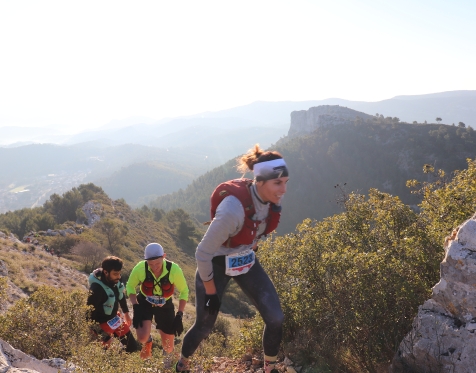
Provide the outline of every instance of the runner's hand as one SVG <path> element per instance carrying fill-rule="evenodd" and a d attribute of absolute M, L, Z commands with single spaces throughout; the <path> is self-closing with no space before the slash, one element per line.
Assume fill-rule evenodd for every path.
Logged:
<path fill-rule="evenodd" d="M 183 313 L 184 312 L 178 311 L 173 322 L 173 329 L 175 336 L 180 336 L 182 333 L 184 329 L 182 320 L 183 314 Z"/>
<path fill-rule="evenodd" d="M 128 312 L 123 314 L 125 315 L 124 316 L 125 324 L 130 327 L 132 325 L 132 321 L 130 316 Z"/>
<path fill-rule="evenodd" d="M 205 310 L 209 310 L 208 311 L 210 315 L 214 315 L 218 313 L 221 303 L 219 298 L 217 294 L 206 294 L 205 301 Z"/>

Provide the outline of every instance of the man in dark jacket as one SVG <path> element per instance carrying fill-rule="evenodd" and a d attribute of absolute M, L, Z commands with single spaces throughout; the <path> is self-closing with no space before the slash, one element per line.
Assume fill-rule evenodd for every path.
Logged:
<path fill-rule="evenodd" d="M 106 347 L 110 344 L 112 336 L 119 338 L 121 342 L 126 348 L 126 352 L 133 352 L 137 350 L 137 343 L 130 330 L 130 326 L 132 322 L 124 293 L 124 284 L 120 281 L 123 262 L 120 258 L 113 256 L 108 256 L 103 261 L 101 267 L 93 271 L 89 277 L 89 294 L 87 304 L 93 306 L 90 318 L 98 324 L 93 326 L 93 331 L 101 340 Z M 119 304 L 123 313 L 123 318 L 119 310 Z"/>

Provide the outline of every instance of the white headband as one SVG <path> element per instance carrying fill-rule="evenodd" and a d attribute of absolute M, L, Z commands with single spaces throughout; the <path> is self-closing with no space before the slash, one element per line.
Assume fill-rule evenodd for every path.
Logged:
<path fill-rule="evenodd" d="M 253 169 L 256 181 L 262 181 L 284 177 L 288 176 L 288 172 L 286 164 L 284 159 L 280 158 L 269 161 L 262 162 L 254 164 Z"/>

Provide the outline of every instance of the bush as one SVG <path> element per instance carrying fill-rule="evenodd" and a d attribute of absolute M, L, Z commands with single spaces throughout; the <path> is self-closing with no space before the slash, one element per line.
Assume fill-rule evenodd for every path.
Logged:
<path fill-rule="evenodd" d="M 476 160 L 472 160 L 468 159 L 468 168 L 461 171 L 456 171 L 454 176 L 450 181 L 442 170 L 435 171 L 431 166 L 424 171 L 435 181 L 431 182 L 420 183 L 415 180 L 408 181 L 407 186 L 415 188 L 413 193 L 421 195 L 424 199 L 420 205 L 422 219 L 424 219 L 429 228 L 429 233 L 434 241 L 438 242 L 443 246 L 444 238 L 451 233 L 451 231 L 473 215 L 476 210 Z"/>
<path fill-rule="evenodd" d="M 42 286 L 28 298 L 18 300 L 5 314 L 0 316 L 0 337 L 16 348 L 39 359 L 59 357 L 65 359 L 71 356 L 73 351 L 87 344 L 90 338 L 89 327 L 86 318 L 88 308 L 86 304 L 87 292 L 80 291 L 65 292 L 61 289 L 46 286 Z"/>
<path fill-rule="evenodd" d="M 108 350 L 104 350 L 100 343 L 93 343 L 82 346 L 73 352 L 73 356 L 68 360 L 78 368 L 74 372 L 83 373 L 95 373 L 99 372 L 104 373 L 131 372 L 143 372 L 158 373 L 162 371 L 163 367 L 162 361 L 156 356 L 155 351 L 151 359 L 143 362 L 138 353 L 131 354 L 123 353 L 123 347 L 117 339 L 114 338 Z"/>
<path fill-rule="evenodd" d="M 297 233 L 266 241 L 260 248 L 260 259 L 276 286 L 285 316 L 284 342 L 295 342 L 303 360 L 318 362 L 326 362 L 333 371 L 358 372 L 376 372 L 391 360 L 400 341 L 408 331 L 419 306 L 430 296 L 430 289 L 439 280 L 439 264 L 443 256 L 442 246 L 432 241 L 427 233 L 427 228 L 418 215 L 397 198 L 371 189 L 368 198 L 352 193 L 345 202 L 345 212 L 315 223 L 307 220 L 298 226 Z"/>
<path fill-rule="evenodd" d="M 226 338 L 230 337 L 232 333 L 231 332 L 231 324 L 229 320 L 224 317 L 220 316 L 219 315 L 216 321 L 212 330 L 212 332 L 221 334 L 222 335 Z"/>
<path fill-rule="evenodd" d="M 69 235 L 65 236 L 56 236 L 51 242 L 50 247 L 49 245 L 50 251 L 52 251 L 57 255 L 65 255 L 70 253 L 73 247 L 77 245 L 80 241 L 80 238 L 74 235 Z"/>
<path fill-rule="evenodd" d="M 233 339 L 232 344 L 232 353 L 235 358 L 242 358 L 246 354 L 255 354 L 262 351 L 262 338 L 264 327 L 264 323 L 260 315 L 256 315 L 256 316 L 248 320 L 244 320 L 239 332 L 237 336 Z"/>
<path fill-rule="evenodd" d="M 8 286 L 7 277 L 3 276 L 1 277 L 0 278 L 0 310 L 7 302 L 7 288 Z"/>
<path fill-rule="evenodd" d="M 225 338 L 221 333 L 214 333 L 212 332 L 205 340 L 201 342 L 198 348 L 190 360 L 191 366 L 197 368 L 196 371 L 204 372 L 208 372 L 213 362 L 213 357 L 220 356 L 226 356 L 230 353 L 226 347 Z"/>
<path fill-rule="evenodd" d="M 251 305 L 247 303 L 248 299 L 241 290 L 235 283 L 231 283 L 228 289 L 223 296 L 222 301 L 221 307 L 221 311 L 225 313 L 230 314 L 236 317 L 245 317 L 245 318 L 254 316 L 255 312 L 255 309 L 251 307 Z"/>
<path fill-rule="evenodd" d="M 83 264 L 83 269 L 86 273 L 90 273 L 96 268 L 100 267 L 102 261 L 105 257 L 109 255 L 106 249 L 95 243 L 87 241 L 81 241 L 75 245 L 71 251 L 77 258 L 79 262 Z"/>

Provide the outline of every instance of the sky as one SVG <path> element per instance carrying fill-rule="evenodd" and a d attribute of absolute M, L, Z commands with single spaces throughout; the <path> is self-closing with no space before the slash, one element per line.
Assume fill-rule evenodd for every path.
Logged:
<path fill-rule="evenodd" d="M 205 0 L 159 1 L 102 1 L 0 0 L 0 126 L 54 127 L 73 132 L 102 126 L 110 122 L 135 117 L 158 119 L 222 110 L 259 101 L 298 101 L 334 98 L 362 101 L 379 101 L 399 95 L 414 95 L 448 91 L 476 89 L 476 1 L 404 0 L 395 1 L 375 0 L 209 1 Z"/>

